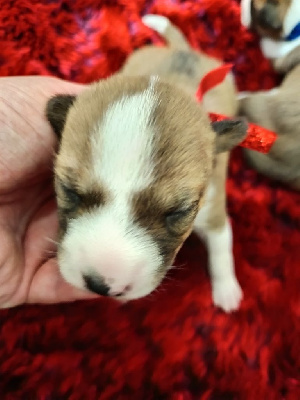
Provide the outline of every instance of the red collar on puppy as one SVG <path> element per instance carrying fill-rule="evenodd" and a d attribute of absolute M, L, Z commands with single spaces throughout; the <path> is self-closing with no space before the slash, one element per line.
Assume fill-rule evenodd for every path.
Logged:
<path fill-rule="evenodd" d="M 278 135 L 271 131 L 251 123 L 248 123 L 249 127 L 247 132 L 247 136 L 240 146 L 254 150 L 264 153 L 268 153 L 276 140 Z M 196 95 L 197 99 L 201 102 L 204 96 L 208 91 L 222 82 L 225 78 L 228 73 L 232 68 L 234 64 L 225 64 L 210 71 L 203 77 L 199 85 Z M 213 113 L 209 113 L 210 118 L 213 122 L 223 120 L 229 117 Z"/>

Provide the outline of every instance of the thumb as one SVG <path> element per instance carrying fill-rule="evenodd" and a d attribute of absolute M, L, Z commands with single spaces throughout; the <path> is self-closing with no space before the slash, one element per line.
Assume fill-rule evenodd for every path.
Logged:
<path fill-rule="evenodd" d="M 73 287 L 64 280 L 59 271 L 57 263 L 55 259 L 49 259 L 37 271 L 32 281 L 27 300 L 28 303 L 44 303 L 49 304 L 53 303 L 68 302 L 85 299 L 94 299 L 100 297 L 85 290 L 83 290 Z"/>

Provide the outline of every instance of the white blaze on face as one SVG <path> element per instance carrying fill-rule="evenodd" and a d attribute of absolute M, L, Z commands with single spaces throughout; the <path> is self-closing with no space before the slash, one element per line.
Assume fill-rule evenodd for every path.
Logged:
<path fill-rule="evenodd" d="M 82 274 L 92 274 L 100 276 L 111 289 L 111 293 L 120 293 L 127 285 L 132 288 L 124 298 L 128 299 L 144 296 L 153 290 L 156 285 L 155 275 L 162 261 L 158 247 L 148 233 L 133 221 L 133 211 L 131 207 L 131 196 L 152 184 L 153 176 L 153 133 L 149 125 L 149 120 L 154 107 L 158 100 L 154 90 L 155 78 L 152 78 L 148 88 L 143 92 L 127 97 L 123 97 L 109 107 L 102 121 L 100 121 L 92 133 L 92 165 L 91 172 L 93 180 L 103 187 L 108 196 L 106 204 L 94 211 L 87 213 L 69 222 L 68 230 L 62 242 L 62 250 L 59 257 L 61 270 L 66 280 L 76 286 L 84 287 Z"/>
<path fill-rule="evenodd" d="M 149 87 L 146 91 L 127 97 L 123 97 L 109 107 L 103 119 L 93 132 L 92 153 L 94 170 L 93 173 L 96 179 L 104 183 L 104 185 L 119 196 L 120 192 L 131 192 L 143 189 L 151 183 L 153 170 L 152 154 L 153 150 L 153 134 L 149 125 L 149 120 L 154 107 L 158 100 L 154 90 L 155 78 L 151 78 Z"/>

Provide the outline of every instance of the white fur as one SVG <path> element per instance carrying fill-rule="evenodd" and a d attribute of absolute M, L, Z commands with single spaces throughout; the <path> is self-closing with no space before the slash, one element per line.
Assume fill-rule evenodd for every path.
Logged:
<path fill-rule="evenodd" d="M 206 200 L 204 205 L 197 215 L 194 225 L 194 229 L 197 234 L 205 240 L 208 249 L 210 274 L 212 283 L 213 301 L 215 305 L 221 307 L 225 312 L 230 312 L 238 309 L 242 296 L 242 291 L 235 275 L 234 267 L 234 263 L 232 251 L 232 232 L 230 222 L 226 220 L 225 225 L 213 230 L 207 222 L 211 214 L 214 213 L 214 205 L 212 201 L 213 197 L 217 195 L 217 189 L 213 184 L 209 184 Z"/>
<path fill-rule="evenodd" d="M 240 3 L 241 11 L 241 22 L 244 27 L 249 28 L 251 24 L 251 0 L 241 0 L 241 5 Z"/>
<path fill-rule="evenodd" d="M 120 197 L 120 192 L 126 192 L 126 196 L 134 191 L 143 189 L 151 183 L 152 179 L 153 165 L 151 157 L 153 146 L 152 141 L 153 137 L 148 124 L 149 119 L 154 106 L 157 100 L 154 90 L 155 78 L 151 78 L 149 88 L 142 93 L 136 94 L 129 97 L 124 97 L 115 103 L 108 109 L 104 118 L 99 125 L 95 127 L 95 131 L 92 136 L 93 138 L 93 161 L 94 173 L 96 181 L 100 180 L 106 187 Z"/>
<path fill-rule="evenodd" d="M 159 250 L 148 234 L 141 228 L 134 224 L 126 207 L 122 208 L 115 203 L 89 213 L 87 213 L 71 222 L 66 235 L 62 243 L 63 250 L 60 254 L 59 261 L 62 273 L 66 280 L 77 287 L 84 287 L 82 274 L 99 274 L 110 287 L 112 294 L 122 292 L 126 286 L 130 285 L 133 289 L 124 296 L 124 298 L 131 299 L 144 296 L 153 290 L 155 283 L 153 278 L 156 270 L 161 261 Z"/>
<path fill-rule="evenodd" d="M 62 273 L 67 281 L 81 288 L 84 284 L 82 274 L 89 274 L 100 275 L 111 289 L 110 294 L 122 292 L 127 285 L 133 288 L 122 298 L 129 299 L 144 296 L 153 290 L 156 285 L 155 273 L 162 262 L 158 247 L 148 234 L 133 221 L 133 215 L 130 204 L 132 195 L 152 184 L 154 166 L 152 161 L 153 143 L 153 133 L 148 126 L 149 118 L 157 99 L 155 95 L 154 86 L 157 78 L 151 78 L 148 89 L 143 92 L 129 97 L 121 98 L 108 109 L 102 122 L 96 126 L 92 135 L 92 179 L 103 187 L 108 196 L 107 204 L 70 221 L 67 233 L 62 242 L 62 248 L 59 258 Z"/>
<path fill-rule="evenodd" d="M 169 19 L 163 16 L 152 14 L 148 14 L 143 17 L 142 20 L 145 25 L 163 35 L 166 31 L 170 23 Z"/>
<path fill-rule="evenodd" d="M 276 41 L 269 38 L 262 38 L 260 43 L 262 51 L 266 58 L 273 59 L 279 58 L 283 57 L 287 55 L 293 50 L 297 47 L 300 46 L 300 37 L 292 41 Z"/>
<path fill-rule="evenodd" d="M 285 17 L 283 25 L 283 29 L 284 35 L 285 37 L 289 35 L 297 24 L 300 22 L 300 1 L 298 0 L 292 0 L 291 4 Z"/>
<path fill-rule="evenodd" d="M 222 308 L 228 312 L 238 309 L 242 296 L 242 292 L 234 272 L 234 263 L 232 251 L 232 233 L 230 224 L 227 219 L 225 225 L 219 229 L 211 230 L 206 230 L 205 234 L 209 257 L 210 272 L 212 281 L 213 297 L 214 304 Z"/>

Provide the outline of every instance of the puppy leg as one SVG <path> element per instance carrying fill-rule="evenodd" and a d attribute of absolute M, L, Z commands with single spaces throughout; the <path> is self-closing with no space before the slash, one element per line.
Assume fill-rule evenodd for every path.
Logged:
<path fill-rule="evenodd" d="M 273 118 L 273 111 L 274 107 L 273 105 L 277 100 L 277 96 L 280 95 L 280 88 L 275 88 L 268 91 L 260 91 L 255 93 L 251 92 L 240 92 L 238 96 L 239 104 L 239 110 L 238 112 L 240 116 L 244 116 L 250 121 L 271 130 L 275 130 Z"/>
<path fill-rule="evenodd" d="M 285 75 L 287 74 L 300 63 L 300 45 L 290 52 L 284 57 L 279 58 L 274 61 L 273 65 L 275 70 L 280 73 Z"/>
<path fill-rule="evenodd" d="M 228 153 L 218 154 L 216 167 L 206 195 L 206 199 L 196 218 L 194 226 L 194 230 L 205 242 L 207 246 L 209 258 L 209 267 L 211 279 L 213 301 L 215 305 L 221 307 L 224 311 L 229 312 L 238 309 L 242 296 L 242 291 L 235 275 L 232 248 L 232 233 L 231 226 L 226 213 L 226 197 L 225 186 L 227 170 Z"/>
<path fill-rule="evenodd" d="M 202 236 L 206 242 L 209 255 L 209 266 L 211 278 L 213 301 L 215 305 L 221 307 L 225 312 L 230 312 L 238 309 L 242 296 L 242 291 L 236 277 L 234 270 L 234 263 L 232 251 L 232 235 L 230 223 L 227 218 L 225 224 L 221 227 L 210 229 L 197 228 L 202 230 Z"/>
<path fill-rule="evenodd" d="M 244 155 L 249 165 L 260 173 L 272 179 L 277 180 L 288 185 L 292 188 L 299 191 L 300 189 L 300 167 L 298 159 L 299 150 L 294 143 L 291 143 L 295 149 L 289 149 L 290 146 L 286 137 L 279 138 L 278 137 L 276 145 L 273 146 L 272 153 L 274 153 L 274 157 L 270 154 L 264 154 L 254 151 L 248 149 L 244 149 Z"/>

